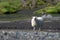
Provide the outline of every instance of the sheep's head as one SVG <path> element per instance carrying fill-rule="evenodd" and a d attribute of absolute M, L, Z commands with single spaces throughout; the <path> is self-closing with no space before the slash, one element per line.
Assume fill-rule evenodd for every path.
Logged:
<path fill-rule="evenodd" d="M 34 19 L 35 19 L 38 17 L 36 16 L 31 17 Z"/>

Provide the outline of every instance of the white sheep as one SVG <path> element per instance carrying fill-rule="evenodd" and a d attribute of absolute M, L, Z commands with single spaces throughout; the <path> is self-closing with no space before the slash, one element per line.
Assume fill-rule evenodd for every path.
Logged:
<path fill-rule="evenodd" d="M 38 17 L 34 16 L 34 18 L 33 16 L 31 20 L 31 24 L 33 28 L 33 30 L 35 30 L 37 26 L 39 29 L 40 30 L 44 23 L 43 18 L 42 17 Z"/>

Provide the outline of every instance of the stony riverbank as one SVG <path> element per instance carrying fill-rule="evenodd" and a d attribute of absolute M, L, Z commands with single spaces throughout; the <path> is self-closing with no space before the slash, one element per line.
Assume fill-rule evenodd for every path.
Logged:
<path fill-rule="evenodd" d="M 0 40 L 60 40 L 60 32 L 51 32 L 39 31 L 40 32 L 36 31 L 25 31 L 19 30 L 15 31 L 11 30 L 13 31 L 10 31 L 6 30 L 8 31 L 3 30 L 1 31 L 0 32 Z"/>

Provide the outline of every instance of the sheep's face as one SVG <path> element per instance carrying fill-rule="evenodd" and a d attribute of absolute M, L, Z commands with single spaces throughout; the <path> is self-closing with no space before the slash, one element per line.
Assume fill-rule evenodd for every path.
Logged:
<path fill-rule="evenodd" d="M 36 20 L 35 22 L 36 17 L 34 16 L 33 15 L 31 22 L 32 27 L 34 27 L 36 24 Z"/>
<path fill-rule="evenodd" d="M 36 19 L 36 16 L 33 16 L 33 19 Z"/>

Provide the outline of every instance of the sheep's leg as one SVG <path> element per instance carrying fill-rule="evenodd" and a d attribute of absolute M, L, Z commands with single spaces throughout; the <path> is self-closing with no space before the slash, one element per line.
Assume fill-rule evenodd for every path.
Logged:
<path fill-rule="evenodd" d="M 33 27 L 33 31 L 35 31 L 35 27 Z"/>
<path fill-rule="evenodd" d="M 39 32 L 41 30 L 39 27 Z"/>

